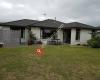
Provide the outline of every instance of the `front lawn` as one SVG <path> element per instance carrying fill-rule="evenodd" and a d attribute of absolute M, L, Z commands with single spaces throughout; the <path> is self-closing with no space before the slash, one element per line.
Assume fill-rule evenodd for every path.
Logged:
<path fill-rule="evenodd" d="M 96 49 L 83 47 L 72 47 L 63 45 L 61 46 L 46 46 L 45 49 L 45 55 L 42 57 L 38 57 L 34 56 L 34 51 L 35 47 L 33 46 L 28 47 L 10 48 L 1 48 L 0 51 L 0 80 L 100 80 L 100 49 Z"/>

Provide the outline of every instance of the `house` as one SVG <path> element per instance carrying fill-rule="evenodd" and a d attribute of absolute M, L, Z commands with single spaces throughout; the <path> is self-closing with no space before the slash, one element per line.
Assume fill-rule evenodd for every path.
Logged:
<path fill-rule="evenodd" d="M 33 24 L 30 25 L 31 29 L 34 34 L 36 34 L 36 37 L 38 37 L 38 39 L 46 39 L 51 36 L 52 33 L 55 32 L 58 27 L 62 24 L 64 24 L 64 27 L 59 31 L 58 31 L 56 36 L 54 36 L 55 39 L 55 37 L 59 39 L 64 43 L 73 44 L 71 45 L 82 44 L 86 44 L 87 42 L 87 40 L 91 39 L 91 34 L 94 29 L 94 27 L 89 25 L 77 22 L 67 23 L 65 23 L 49 19 Z"/>
<path fill-rule="evenodd" d="M 67 43 L 72 45 L 81 44 L 86 44 L 87 42 L 87 40 L 91 39 L 91 34 L 95 29 L 95 27 L 85 24 L 77 22 L 68 23 L 64 23 L 56 20 L 49 19 L 42 21 L 32 20 L 25 19 L 21 20 L 13 21 L 1 24 L 0 25 L 1 27 L 0 28 L 3 30 L 15 31 L 19 31 L 20 35 L 19 33 L 19 40 L 21 44 L 23 43 L 27 43 L 28 39 L 28 33 L 29 27 L 30 29 L 37 39 L 43 41 L 43 40 L 47 40 L 52 34 L 54 34 L 61 24 L 65 25 L 64 26 L 61 30 L 57 31 L 56 35 L 53 36 L 52 39 L 61 39 L 59 40 L 63 43 Z"/>

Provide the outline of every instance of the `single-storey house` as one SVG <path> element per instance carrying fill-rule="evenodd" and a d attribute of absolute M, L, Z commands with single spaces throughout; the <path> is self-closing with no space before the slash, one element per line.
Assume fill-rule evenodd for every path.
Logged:
<path fill-rule="evenodd" d="M 30 25 L 31 29 L 34 34 L 36 34 L 36 38 L 37 37 L 40 39 L 48 39 L 46 38 L 50 37 L 51 34 L 56 31 L 57 28 L 62 24 L 64 24 L 64 26 L 61 30 L 57 32 L 56 38 L 60 39 L 63 43 L 67 43 L 72 45 L 81 44 L 86 44 L 87 42 L 87 40 L 91 39 L 91 34 L 94 29 L 94 27 L 89 25 L 77 22 L 67 23 L 65 23 L 49 19 L 33 24 Z"/>
<path fill-rule="evenodd" d="M 19 40 L 20 38 L 20 43 L 27 43 L 28 39 L 28 29 L 31 29 L 32 32 L 38 40 L 42 40 L 40 41 L 48 39 L 52 34 L 54 34 L 61 24 L 65 25 L 58 31 L 57 31 L 56 35 L 53 36 L 53 39 L 61 39 L 59 40 L 63 43 L 67 43 L 72 45 L 81 44 L 86 44 L 87 42 L 87 40 L 91 39 L 92 35 L 90 34 L 94 31 L 100 30 L 97 28 L 96 30 L 94 26 L 92 26 L 85 24 L 77 22 L 68 23 L 64 23 L 56 20 L 49 19 L 42 21 L 33 20 L 23 19 L 24 20 L 20 20 L 8 22 L 0 24 L 0 29 L 4 31 L 6 30 L 13 31 L 20 31 L 20 32 L 19 36 L 20 34 Z"/>

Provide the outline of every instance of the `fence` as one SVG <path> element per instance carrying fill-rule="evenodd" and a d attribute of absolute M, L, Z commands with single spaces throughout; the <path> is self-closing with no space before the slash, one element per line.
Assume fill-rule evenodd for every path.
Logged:
<path fill-rule="evenodd" d="M 12 47 L 20 45 L 20 34 L 21 36 L 20 30 L 0 30 L 0 43 L 4 43 L 4 47 Z"/>

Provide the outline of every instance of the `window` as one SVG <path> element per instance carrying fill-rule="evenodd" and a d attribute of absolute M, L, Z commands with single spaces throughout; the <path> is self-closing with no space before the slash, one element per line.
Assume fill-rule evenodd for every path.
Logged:
<path fill-rule="evenodd" d="M 76 40 L 80 40 L 80 29 L 76 29 Z"/>
<path fill-rule="evenodd" d="M 51 37 L 51 35 L 55 33 L 56 30 L 52 29 L 42 29 L 42 38 L 45 39 Z M 57 37 L 56 33 L 53 37 L 53 39 L 56 39 Z"/>
<path fill-rule="evenodd" d="M 25 29 L 21 29 L 21 38 L 25 38 Z"/>

